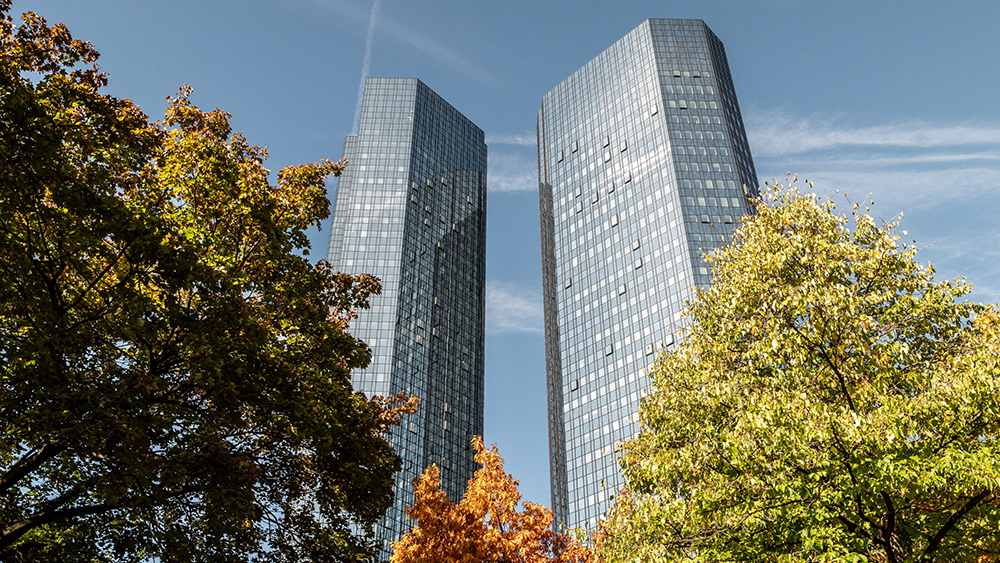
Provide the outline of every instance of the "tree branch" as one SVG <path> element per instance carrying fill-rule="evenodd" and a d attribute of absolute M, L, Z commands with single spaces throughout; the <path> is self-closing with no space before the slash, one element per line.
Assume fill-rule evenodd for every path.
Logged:
<path fill-rule="evenodd" d="M 981 492 L 967 501 L 963 507 L 951 515 L 951 516 L 937 533 L 931 540 L 921 556 L 922 560 L 929 560 L 929 556 L 937 550 L 945 537 L 963 517 L 977 505 L 990 495 L 991 491 L 987 489 Z"/>
<path fill-rule="evenodd" d="M 116 509 L 133 508 L 142 505 L 152 496 L 148 494 L 114 503 L 108 503 L 78 506 L 58 510 L 57 507 L 78 496 L 82 490 L 76 487 L 60 497 L 43 504 L 40 511 L 19 522 L 10 525 L 0 532 L 0 554 L 33 528 L 53 522 L 84 516 L 88 516 L 108 512 Z M 198 491 L 199 487 L 192 485 L 186 485 L 168 493 L 165 498 L 174 498 L 187 494 Z"/>
<path fill-rule="evenodd" d="M 96 514 L 109 511 L 118 507 L 105 504 L 80 506 L 59 510 L 50 510 L 37 513 L 0 531 L 0 550 L 8 548 L 29 531 L 38 526 L 65 519 Z"/>
<path fill-rule="evenodd" d="M 6 472 L 0 480 L 0 492 L 6 491 L 21 479 L 36 469 L 42 464 L 66 449 L 63 445 L 52 443 L 48 443 L 41 450 L 23 457 Z"/>
<path fill-rule="evenodd" d="M 898 561 L 893 544 L 893 538 L 895 531 L 896 517 L 896 513 L 891 499 L 885 491 L 880 493 L 887 511 L 887 516 L 885 525 L 881 530 L 882 538 L 886 553 L 888 563 L 897 563 Z"/>
<path fill-rule="evenodd" d="M 843 375 L 835 364 L 825 348 L 820 343 L 811 341 L 800 329 L 793 321 L 787 323 L 790 328 L 795 332 L 810 346 L 814 348 L 836 376 L 842 392 L 847 401 L 850 410 L 856 412 L 856 408 L 846 385 L 846 381 Z"/>

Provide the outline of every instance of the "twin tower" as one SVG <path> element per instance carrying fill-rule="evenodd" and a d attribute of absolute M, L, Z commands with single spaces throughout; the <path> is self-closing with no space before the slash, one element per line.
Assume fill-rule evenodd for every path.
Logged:
<path fill-rule="evenodd" d="M 696 287 L 710 284 L 710 273 L 701 256 L 730 241 L 740 215 L 748 212 L 758 184 L 723 44 L 702 20 L 648 19 L 544 95 L 538 117 L 538 163 L 552 505 L 558 527 L 594 526 L 620 484 L 614 444 L 638 431 L 635 412 L 648 384 L 645 373 L 657 353 L 672 346 L 680 327 L 682 306 Z M 338 187 L 328 257 L 335 270 L 379 276 L 384 291 L 349 329 L 373 349 L 371 366 L 352 375 L 355 388 L 369 394 L 413 393 L 422 405 L 391 438 L 404 466 L 396 478 L 396 500 L 377 532 L 385 556 L 410 525 L 403 509 L 413 502 L 412 480 L 433 462 L 441 469 L 443 490 L 457 502 L 475 470 L 470 440 L 483 432 L 487 148 L 483 131 L 417 79 L 369 78 L 366 83 L 358 134 L 346 137 L 344 156 L 349 161 Z"/>

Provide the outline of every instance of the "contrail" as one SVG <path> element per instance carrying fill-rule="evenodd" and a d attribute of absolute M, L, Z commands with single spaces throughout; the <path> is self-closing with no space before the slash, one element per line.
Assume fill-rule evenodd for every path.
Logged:
<path fill-rule="evenodd" d="M 376 22 L 381 0 L 375 0 L 372 8 L 366 42 L 361 78 L 359 86 L 356 109 L 352 129 L 352 134 L 357 134 L 358 132 L 365 82 L 369 72 L 371 56 L 371 52 Z"/>

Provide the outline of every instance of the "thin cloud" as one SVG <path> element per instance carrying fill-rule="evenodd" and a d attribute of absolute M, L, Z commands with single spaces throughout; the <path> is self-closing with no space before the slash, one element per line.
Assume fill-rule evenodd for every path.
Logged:
<path fill-rule="evenodd" d="M 761 156 L 779 156 L 828 149 L 855 147 L 936 148 L 978 145 L 1000 145 L 1000 124 L 962 123 L 941 125 L 917 121 L 862 127 L 839 127 L 835 120 L 816 117 L 796 118 L 781 112 L 772 112 L 749 113 L 747 121 L 748 136 L 754 153 Z"/>
<path fill-rule="evenodd" d="M 966 200 L 979 196 L 994 196 L 1000 183 L 1000 170 L 984 168 L 969 168 L 919 171 L 877 170 L 862 170 L 847 168 L 831 168 L 824 166 L 814 166 L 806 162 L 799 162 L 793 167 L 799 175 L 815 182 L 817 188 L 828 193 L 838 190 L 842 193 L 847 192 L 854 200 L 861 201 L 870 191 L 882 210 L 888 205 L 894 208 L 885 210 L 892 214 L 910 209 L 932 207 L 949 200 L 960 199 Z M 786 168 L 783 164 L 778 181 L 783 180 Z M 762 183 L 777 174 L 760 178 Z"/>
<path fill-rule="evenodd" d="M 1000 125 L 993 123 L 929 123 L 914 121 L 861 127 L 840 125 L 836 120 L 794 117 L 780 112 L 764 112 L 747 116 L 748 135 L 761 183 L 772 178 L 783 181 L 787 170 L 814 181 L 816 190 L 831 195 L 836 191 L 849 196 L 843 203 L 874 199 L 872 214 L 887 219 L 905 212 L 903 225 L 923 248 L 917 260 L 934 262 L 940 280 L 964 275 L 975 284 L 970 297 L 981 302 L 995 301 L 1000 287 L 1000 229 L 991 218 L 990 211 L 1000 206 Z"/>
<path fill-rule="evenodd" d="M 490 151 L 489 156 L 487 185 L 490 192 L 513 192 L 536 191 L 538 186 L 537 163 L 534 159 L 518 152 L 496 151 Z"/>
<path fill-rule="evenodd" d="M 870 167 L 893 167 L 923 165 L 938 165 L 971 164 L 977 162 L 989 163 L 1000 161 L 1000 153 L 987 152 L 955 153 L 940 153 L 901 155 L 877 155 L 869 151 L 862 152 L 826 151 L 822 154 L 796 155 L 789 155 L 781 158 L 781 162 L 786 162 L 793 166 L 799 162 L 812 163 L 822 163 L 828 166 Z M 761 160 L 777 160 L 772 156 Z"/>
<path fill-rule="evenodd" d="M 369 74 L 375 27 L 380 6 L 382 0 L 374 0 L 371 12 L 366 39 L 362 70 L 359 86 L 355 113 L 351 131 L 354 135 L 358 133 L 359 121 L 363 103 L 363 96 L 366 78 Z"/>
<path fill-rule="evenodd" d="M 543 333 L 543 309 L 540 291 L 529 291 L 515 282 L 494 282 L 488 281 L 486 289 L 486 324 L 487 332 L 493 334 L 518 333 Z"/>
<path fill-rule="evenodd" d="M 421 51 L 456 71 L 480 82 L 488 82 L 490 77 L 486 70 L 435 40 L 417 33 L 407 28 L 390 21 L 384 21 L 380 26 L 388 35 Z"/>
<path fill-rule="evenodd" d="M 825 191 L 842 190 L 863 197 L 869 192 L 894 206 L 925 207 L 960 198 L 992 196 L 1000 183 L 1000 125 L 961 123 L 932 124 L 914 121 L 896 124 L 882 124 L 864 127 L 840 126 L 833 120 L 813 117 L 799 118 L 780 112 L 750 113 L 747 120 L 748 136 L 762 182 L 773 177 L 783 178 L 786 171 L 791 170 L 814 181 Z"/>
<path fill-rule="evenodd" d="M 935 268 L 935 279 L 939 280 L 952 279 L 958 276 L 964 276 L 973 286 L 967 298 L 984 303 L 996 303 L 1000 298 L 1000 240 L 1000 231 L 975 234 L 965 232 L 939 235 L 918 253 L 917 260 L 921 262 L 930 261 Z"/>
<path fill-rule="evenodd" d="M 535 134 L 526 134 L 519 135 L 487 134 L 485 141 L 488 144 L 503 144 L 525 146 L 537 146 L 537 138 Z"/>
<path fill-rule="evenodd" d="M 395 23 L 383 13 L 375 26 L 390 37 L 422 52 L 442 64 L 475 80 L 482 82 L 488 82 L 490 77 L 487 71 L 470 60 L 462 56 L 459 52 L 448 47 L 436 40 L 420 34 L 405 26 Z M 369 22 L 368 13 L 352 3 L 341 0 L 306 0 L 321 8 L 350 18 L 360 25 Z"/>

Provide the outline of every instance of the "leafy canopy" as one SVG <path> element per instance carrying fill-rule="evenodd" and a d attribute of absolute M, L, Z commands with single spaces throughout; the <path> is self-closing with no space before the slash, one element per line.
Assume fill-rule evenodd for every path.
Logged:
<path fill-rule="evenodd" d="M 962 280 L 934 282 L 933 269 L 915 262 L 916 247 L 899 241 L 898 221 L 880 224 L 856 203 L 848 216 L 840 215 L 834 203 L 801 193 L 793 183 L 767 190 L 756 214 L 744 218 L 733 243 L 715 256 L 713 285 L 689 304 L 690 323 L 682 344 L 659 359 L 652 373 L 652 392 L 641 405 L 642 432 L 623 446 L 622 466 L 628 489 L 607 517 L 600 554 L 608 561 L 996 561 L 1000 553 L 1000 318 L 994 308 L 959 300 L 971 287 Z"/>
<path fill-rule="evenodd" d="M 414 480 L 415 496 L 414 505 L 408 509 L 409 518 L 416 521 L 414 528 L 395 544 L 391 563 L 590 563 L 594 558 L 588 550 L 572 539 L 551 529 L 553 518 L 550 510 L 533 502 L 524 502 L 522 510 L 517 509 L 522 496 L 517 489 L 518 481 L 504 471 L 502 459 L 494 445 L 487 451 L 480 436 L 473 439 L 477 463 L 483 465 L 470 480 L 464 498 L 456 505 L 440 489 L 440 472 L 433 464 L 418 478 Z"/>
<path fill-rule="evenodd" d="M 414 408 L 404 397 L 369 400 L 352 390 L 348 372 L 370 362 L 369 348 L 345 332 L 349 322 L 380 286 L 374 277 L 339 275 L 296 254 L 309 251 L 305 230 L 329 215 L 323 178 L 344 166 L 327 160 L 282 169 L 273 186 L 263 165 L 266 152 L 230 130 L 227 112 L 201 110 L 189 103 L 189 87 L 171 99 L 164 122 L 152 124 L 135 104 L 100 93 L 108 78 L 97 69 L 95 48 L 30 13 L 16 28 L 9 14 L 10 0 L 0 0 L 0 353 L 0 559 L 6 561 L 172 561 L 361 560 L 371 551 L 366 534 L 392 501 L 392 475 L 400 463 L 385 436 L 402 411 Z"/>

